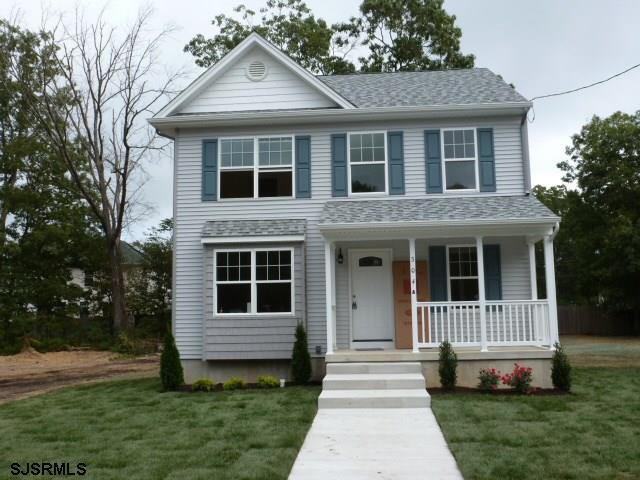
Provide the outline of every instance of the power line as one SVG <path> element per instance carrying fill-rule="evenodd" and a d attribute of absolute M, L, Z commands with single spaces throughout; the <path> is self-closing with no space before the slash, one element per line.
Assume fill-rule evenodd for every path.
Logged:
<path fill-rule="evenodd" d="M 594 86 L 605 83 L 615 78 L 625 74 L 634 69 L 640 67 L 640 63 L 628 68 L 607 78 L 593 83 L 588 85 L 583 86 L 573 89 L 565 91 L 548 94 L 534 97 L 529 100 L 534 102 L 534 100 L 552 97 L 559 96 L 572 93 L 593 87 Z"/>

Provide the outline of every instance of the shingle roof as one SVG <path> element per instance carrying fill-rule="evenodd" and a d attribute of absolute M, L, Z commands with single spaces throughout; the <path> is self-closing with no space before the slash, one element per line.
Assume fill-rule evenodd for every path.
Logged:
<path fill-rule="evenodd" d="M 141 264 L 144 259 L 144 254 L 132 245 L 125 241 L 121 241 L 121 253 L 124 264 L 131 265 L 136 265 Z"/>
<path fill-rule="evenodd" d="M 343 75 L 321 76 L 316 77 L 359 108 L 379 107 L 484 104 L 511 102 L 527 102 L 527 100 L 501 78 L 486 68 L 452 70 L 359 74 Z"/>
<path fill-rule="evenodd" d="M 202 237 L 232 237 L 265 236 L 305 235 L 306 219 L 257 219 L 255 220 L 235 220 L 209 221 L 205 223 L 202 232 Z"/>
<path fill-rule="evenodd" d="M 482 221 L 505 220 L 536 220 L 554 222 L 560 219 L 533 196 L 524 195 L 522 196 L 485 196 L 463 197 L 444 197 L 413 199 L 394 199 L 339 201 L 330 201 L 325 204 L 320 224 L 364 224 L 406 222 L 438 222 L 474 220 Z"/>

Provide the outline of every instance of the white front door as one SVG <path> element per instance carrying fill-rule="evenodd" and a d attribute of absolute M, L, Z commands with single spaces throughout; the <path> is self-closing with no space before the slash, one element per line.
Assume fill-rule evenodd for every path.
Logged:
<path fill-rule="evenodd" d="M 352 348 L 392 348 L 394 340 L 393 314 L 392 255 L 390 250 L 359 250 L 350 250 L 351 282 L 352 342 Z"/>

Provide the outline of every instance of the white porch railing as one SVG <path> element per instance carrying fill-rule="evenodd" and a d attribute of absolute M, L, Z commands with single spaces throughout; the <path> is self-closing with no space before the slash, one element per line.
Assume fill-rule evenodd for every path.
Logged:
<path fill-rule="evenodd" d="M 550 336 L 549 309 L 547 300 L 519 300 L 515 301 L 485 301 L 485 323 L 487 346 L 497 346 L 550 345 Z M 436 347 L 446 339 L 455 346 L 481 346 L 482 332 L 480 302 L 418 302 L 418 344 L 419 348 Z"/>

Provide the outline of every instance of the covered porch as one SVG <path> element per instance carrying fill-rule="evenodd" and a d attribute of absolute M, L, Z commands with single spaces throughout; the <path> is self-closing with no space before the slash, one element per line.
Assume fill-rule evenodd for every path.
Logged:
<path fill-rule="evenodd" d="M 320 228 L 324 238 L 327 342 L 326 361 L 428 361 L 437 359 L 437 347 L 446 340 L 452 343 L 461 357 L 470 359 L 487 358 L 546 357 L 558 339 L 553 252 L 553 240 L 558 228 L 558 218 L 532 197 L 472 197 L 425 199 L 336 201 L 327 203 Z M 535 251 L 538 241 L 543 245 L 545 271 L 544 278 L 546 298 L 539 298 Z"/>

